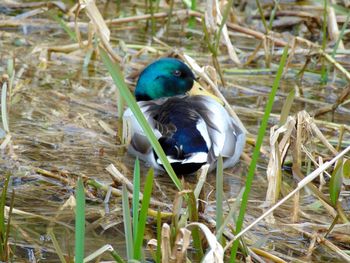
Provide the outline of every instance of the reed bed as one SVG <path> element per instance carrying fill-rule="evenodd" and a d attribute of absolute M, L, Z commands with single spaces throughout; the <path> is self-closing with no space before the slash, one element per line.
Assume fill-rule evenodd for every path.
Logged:
<path fill-rule="evenodd" d="M 108 262 L 135 262 L 350 262 L 349 229 L 350 125 L 349 5 L 346 1 L 287 2 L 189 1 L 128 1 L 82 1 L 78 2 L 42 1 L 19 2 L 5 1 L 0 4 L 1 88 L 0 167 L 1 174 L 0 227 L 0 260 L 6 262 Z M 206 166 L 196 175 L 180 178 L 175 175 L 170 165 L 166 165 L 166 174 L 154 171 L 126 153 L 128 139 L 122 121 L 123 110 L 129 106 L 137 115 L 158 155 L 162 157 L 162 151 L 135 103 L 132 93 L 140 70 L 152 61 L 163 56 L 178 57 L 186 62 L 200 79 L 201 83 L 224 101 L 226 108 L 232 116 L 238 115 L 247 129 L 248 140 L 240 162 L 236 167 L 222 171 L 219 164 L 217 171 L 208 174 Z"/>

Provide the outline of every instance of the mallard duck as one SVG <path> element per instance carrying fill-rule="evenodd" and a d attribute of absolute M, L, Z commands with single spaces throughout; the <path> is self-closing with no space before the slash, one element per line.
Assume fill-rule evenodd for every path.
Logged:
<path fill-rule="evenodd" d="M 180 175 L 191 174 L 195 172 L 205 164 L 210 164 L 209 170 L 213 170 L 216 166 L 217 159 L 220 154 L 223 158 L 225 168 L 234 166 L 238 162 L 245 143 L 245 134 L 242 129 L 217 100 L 214 95 L 187 95 L 194 85 L 198 87 L 193 73 L 185 63 L 175 58 L 162 58 L 148 65 L 140 74 L 134 93 L 139 106 L 151 126 L 176 174 Z M 163 170 L 162 164 L 130 109 L 127 109 L 123 116 L 131 128 L 131 139 L 128 152 L 159 170 Z"/>

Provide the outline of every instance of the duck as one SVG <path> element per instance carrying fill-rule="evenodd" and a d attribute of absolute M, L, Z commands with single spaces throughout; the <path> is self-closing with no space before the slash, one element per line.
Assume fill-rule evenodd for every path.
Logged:
<path fill-rule="evenodd" d="M 173 58 L 161 58 L 150 64 L 143 69 L 139 76 L 134 93 L 137 102 L 141 110 L 154 132 L 172 167 L 177 175 L 184 175 L 195 174 L 204 164 L 209 164 L 209 171 L 215 170 L 219 155 L 223 157 L 223 169 L 233 167 L 239 160 L 244 148 L 246 137 L 244 127 L 228 114 L 225 108 L 217 97 L 200 87 L 195 76 L 189 67 L 179 59 Z M 165 171 L 162 163 L 155 152 L 138 122 L 129 107 L 123 114 L 123 123 L 128 122 L 130 142 L 128 148 L 128 153 L 138 158 L 159 171 Z M 191 89 L 196 91 L 191 93 Z"/>

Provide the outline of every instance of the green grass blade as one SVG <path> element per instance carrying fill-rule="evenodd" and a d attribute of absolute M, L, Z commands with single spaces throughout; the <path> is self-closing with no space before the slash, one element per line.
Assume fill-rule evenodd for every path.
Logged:
<path fill-rule="evenodd" d="M 280 117 L 279 126 L 281 127 L 286 121 L 289 115 L 291 108 L 292 107 L 295 96 L 295 89 L 294 89 L 290 91 L 288 95 L 282 108 Z"/>
<path fill-rule="evenodd" d="M 7 110 L 7 82 L 5 81 L 2 86 L 1 95 L 1 114 L 3 127 L 6 132 L 9 132 L 9 126 Z"/>
<path fill-rule="evenodd" d="M 133 258 L 134 253 L 133 246 L 133 236 L 131 222 L 130 209 L 129 205 L 128 192 L 125 185 L 123 183 L 122 192 L 122 199 L 123 217 L 124 223 L 125 239 L 126 243 L 127 255 L 128 260 L 134 259 Z"/>
<path fill-rule="evenodd" d="M 251 187 L 255 172 L 256 167 L 260 154 L 260 150 L 267 127 L 269 116 L 271 112 L 275 97 L 283 71 L 287 59 L 288 51 L 288 45 L 284 49 L 280 64 L 273 84 L 265 110 L 265 112 L 258 132 L 258 136 L 256 141 L 256 145 L 253 152 L 252 160 L 250 164 L 246 181 L 246 188 L 243 195 L 241 206 L 236 226 L 236 234 L 240 232 L 242 228 L 245 214 L 248 202 L 249 192 L 250 194 Z M 236 256 L 237 251 L 239 243 L 239 238 L 233 244 L 231 251 L 230 262 L 235 262 Z"/>
<path fill-rule="evenodd" d="M 275 0 L 274 3 L 274 7 L 272 11 L 271 11 L 269 23 L 269 30 L 272 30 L 273 23 L 277 9 L 278 9 L 279 3 L 280 1 L 279 0 Z"/>
<path fill-rule="evenodd" d="M 75 262 L 83 262 L 84 258 L 85 233 L 85 197 L 83 181 L 82 181 L 81 177 L 78 178 L 76 189 L 76 208 L 75 215 L 76 213 L 75 220 Z"/>
<path fill-rule="evenodd" d="M 324 0 L 324 9 L 323 16 L 322 35 L 323 33 L 322 42 L 322 50 L 325 52 L 327 41 L 327 34 L 328 16 L 328 0 Z M 321 83 L 323 84 L 327 83 L 328 79 L 328 75 L 326 63 L 324 58 L 322 58 L 321 75 Z"/>
<path fill-rule="evenodd" d="M 269 28 L 266 22 L 266 20 L 264 14 L 264 13 L 260 4 L 260 1 L 258 0 L 256 0 L 256 4 L 258 8 L 259 13 L 264 27 L 267 35 L 269 32 Z"/>
<path fill-rule="evenodd" d="M 121 94 L 125 100 L 135 116 L 138 122 L 142 128 L 150 142 L 157 155 L 160 159 L 165 169 L 172 180 L 177 187 L 181 192 L 182 186 L 180 181 L 176 175 L 169 162 L 164 152 L 152 130 L 144 116 L 130 91 L 127 86 L 125 82 L 121 71 L 119 65 L 112 62 L 108 55 L 104 50 L 100 48 L 101 57 L 104 63 L 112 77 Z"/>
<path fill-rule="evenodd" d="M 221 226 L 216 232 L 216 237 L 218 241 L 220 239 L 218 238 L 222 235 L 225 228 L 230 221 L 230 220 L 232 217 L 235 222 L 235 218 L 233 218 L 237 208 L 238 208 L 241 202 L 241 199 L 243 194 L 245 190 L 245 187 L 243 187 L 240 192 L 236 198 L 236 200 L 232 206 L 231 207 L 229 212 Z"/>
<path fill-rule="evenodd" d="M 199 228 L 196 226 L 191 229 L 191 230 L 193 241 L 193 246 L 196 252 L 196 258 L 199 262 L 203 257 L 204 255 L 201 241 L 200 232 Z M 191 192 L 188 196 L 187 200 L 188 204 L 188 209 L 190 213 L 190 218 L 191 222 L 198 222 L 199 220 L 196 198 L 195 197 L 194 192 Z"/>
<path fill-rule="evenodd" d="M 86 52 L 85 57 L 84 55 L 83 66 L 83 71 L 87 73 L 88 71 L 88 67 L 91 61 L 94 50 L 93 48 L 89 48 Z"/>
<path fill-rule="evenodd" d="M 217 233 L 222 224 L 223 220 L 223 159 L 221 155 L 220 155 L 218 159 L 217 165 L 216 178 L 216 231 Z M 222 235 L 219 235 L 217 238 L 220 243 L 222 244 Z"/>
<path fill-rule="evenodd" d="M 337 163 L 332 173 L 329 186 L 330 198 L 330 200 L 333 206 L 335 207 L 338 201 L 338 199 L 340 194 L 342 183 L 343 167 L 343 161 L 341 158 Z"/>
<path fill-rule="evenodd" d="M 5 239 L 3 244 L 6 244 L 5 251 L 5 260 L 7 263 L 9 258 L 11 250 L 9 245 L 8 244 L 9 237 L 11 228 L 11 221 L 13 208 L 14 206 L 15 190 L 13 189 L 12 191 L 10 204 L 10 208 L 8 214 L 8 219 L 6 229 Z M 13 254 L 15 255 L 14 252 Z"/>
<path fill-rule="evenodd" d="M 161 213 L 160 209 L 158 209 L 157 216 L 157 245 L 156 256 L 156 260 L 155 258 L 156 263 L 161 263 L 161 234 L 162 228 Z"/>
<path fill-rule="evenodd" d="M 137 231 L 139 216 L 139 205 L 140 185 L 140 167 L 138 158 L 136 158 L 134 167 L 134 171 L 133 186 L 134 187 L 132 204 L 133 218 L 133 229 L 134 239 L 136 238 L 138 230 Z"/>
<path fill-rule="evenodd" d="M 125 263 L 125 261 L 120 256 L 114 249 L 110 244 L 107 244 L 96 250 L 84 259 L 84 263 L 91 262 L 91 261 L 96 262 L 101 262 L 100 260 L 101 256 L 107 252 L 109 252 L 113 258 L 114 258 L 117 263 Z M 129 260 L 128 262 L 134 262 L 133 260 Z"/>
<path fill-rule="evenodd" d="M 111 251 L 110 253 L 111 255 L 117 263 L 125 263 L 125 262 L 121 256 L 115 251 Z"/>
<path fill-rule="evenodd" d="M 344 179 L 350 179 L 350 160 L 345 160 L 343 166 L 343 175 Z"/>
<path fill-rule="evenodd" d="M 0 204 L 0 259 L 4 261 L 7 255 L 5 253 L 7 244 L 5 243 L 6 235 L 5 216 L 5 210 L 7 191 L 10 178 L 10 173 L 7 173 L 6 176 L 4 184 L 2 190 Z"/>
<path fill-rule="evenodd" d="M 189 19 L 189 28 L 194 28 L 196 21 L 195 17 L 193 16 L 192 15 Z M 190 7 L 192 11 L 195 11 L 197 8 L 197 1 L 195 0 L 191 0 L 191 4 Z"/>
<path fill-rule="evenodd" d="M 148 172 L 144 188 L 143 199 L 139 218 L 138 227 L 137 226 L 138 232 L 135 240 L 134 247 L 134 259 L 139 260 L 141 260 L 142 254 L 142 247 L 144 235 L 147 216 L 150 201 L 152 192 L 153 184 L 154 172 L 152 168 Z"/>
<path fill-rule="evenodd" d="M 57 240 L 52 228 L 49 228 L 47 232 L 51 240 L 56 253 L 59 258 L 61 263 L 66 263 L 66 260 L 62 250 Z"/>

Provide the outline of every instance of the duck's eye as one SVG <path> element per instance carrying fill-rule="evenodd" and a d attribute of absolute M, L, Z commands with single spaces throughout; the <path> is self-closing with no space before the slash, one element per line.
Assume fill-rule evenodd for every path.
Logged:
<path fill-rule="evenodd" d="M 174 76 L 179 77 L 183 74 L 182 73 L 180 70 L 175 70 L 173 73 Z"/>

